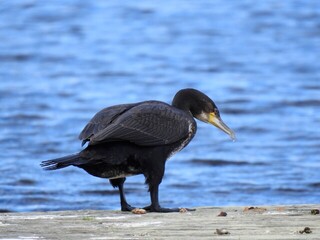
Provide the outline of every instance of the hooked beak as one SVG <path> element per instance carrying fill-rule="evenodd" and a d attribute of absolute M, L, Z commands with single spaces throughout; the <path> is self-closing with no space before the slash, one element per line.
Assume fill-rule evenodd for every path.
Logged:
<path fill-rule="evenodd" d="M 220 129 L 224 132 L 228 134 L 234 142 L 236 138 L 236 137 L 234 132 L 222 121 L 222 119 L 213 112 L 211 112 L 210 114 L 209 112 L 209 117 L 208 122 L 213 125 Z"/>

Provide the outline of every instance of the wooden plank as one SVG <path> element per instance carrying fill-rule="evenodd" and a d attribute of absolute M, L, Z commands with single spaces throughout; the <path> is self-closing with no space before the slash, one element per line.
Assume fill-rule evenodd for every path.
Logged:
<path fill-rule="evenodd" d="M 257 208 L 233 207 L 202 207 L 193 212 L 179 213 L 149 213 L 141 215 L 116 211 L 95 211 L 91 210 L 71 211 L 43 212 L 13 213 L 0 213 L 0 239 L 114 239 L 209 239 L 242 239 L 246 240 L 255 239 L 320 239 L 320 215 L 311 215 L 311 209 L 319 209 L 320 205 L 296 205 L 294 206 L 266 206 Z M 218 235 L 215 229 L 225 229 L 230 234 L 222 235 Z M 312 233 L 298 233 L 306 228 L 304 227 L 309 227 Z M 227 216 L 217 216 L 221 211 L 226 212 Z"/>

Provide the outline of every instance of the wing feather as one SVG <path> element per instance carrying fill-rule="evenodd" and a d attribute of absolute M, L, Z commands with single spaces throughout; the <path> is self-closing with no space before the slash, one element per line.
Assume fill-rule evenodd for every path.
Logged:
<path fill-rule="evenodd" d="M 80 134 L 79 137 L 80 140 L 83 140 L 83 142 L 89 141 L 92 136 L 98 133 L 107 127 L 113 121 L 119 116 L 126 111 L 136 105 L 137 104 L 122 104 L 120 105 L 116 105 L 111 107 L 105 108 L 98 112 L 88 123 L 84 128 Z"/>
<path fill-rule="evenodd" d="M 122 140 L 129 141 L 142 146 L 150 146 L 168 144 L 179 141 L 189 135 L 190 125 L 194 124 L 194 120 L 192 116 L 183 111 L 161 102 L 154 101 L 144 102 L 129 109 L 119 116 L 111 123 L 103 129 L 99 131 L 90 138 L 90 145 L 108 141 L 117 141 Z"/>

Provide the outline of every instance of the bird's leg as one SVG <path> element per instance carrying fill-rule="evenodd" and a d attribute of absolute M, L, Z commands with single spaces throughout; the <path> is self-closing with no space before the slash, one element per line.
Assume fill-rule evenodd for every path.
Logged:
<path fill-rule="evenodd" d="M 179 212 L 181 208 L 164 208 L 160 206 L 159 201 L 159 186 L 162 181 L 163 175 L 164 177 L 165 167 L 165 162 L 167 161 L 157 158 L 159 159 L 153 159 L 153 161 L 147 161 L 144 166 L 145 172 L 144 174 L 146 178 L 146 182 L 149 186 L 149 189 L 151 201 L 151 205 L 144 208 L 146 210 L 152 212 L 161 212 L 165 213 L 170 212 Z M 185 209 L 189 211 L 194 211 L 194 209 Z M 161 152 L 160 154 L 157 156 L 161 156 Z"/>
<path fill-rule="evenodd" d="M 159 185 L 153 185 L 155 186 L 150 186 L 150 191 L 151 203 L 150 208 L 146 208 L 151 212 L 178 212 L 181 210 L 178 208 L 162 208 L 159 203 L 158 195 L 159 189 Z"/>
<path fill-rule="evenodd" d="M 117 179 L 111 179 L 109 180 L 110 182 L 113 187 L 118 187 L 120 196 L 121 210 L 124 211 L 130 211 L 136 208 L 134 207 L 133 207 L 127 203 L 124 192 L 123 186 L 126 179 L 127 178 L 119 178 Z"/>
<path fill-rule="evenodd" d="M 161 212 L 165 213 L 172 212 L 180 212 L 181 208 L 162 208 L 159 203 L 158 196 L 159 189 L 159 185 L 155 185 L 157 186 L 150 187 L 150 189 L 151 205 L 143 208 L 146 210 L 152 212 Z M 195 211 L 195 209 L 185 208 L 184 208 L 185 210 L 190 211 Z"/>
<path fill-rule="evenodd" d="M 152 212 L 178 212 L 181 210 L 178 208 L 171 208 L 173 209 L 166 208 L 162 208 L 159 203 L 159 199 L 158 194 L 159 190 L 159 186 L 162 180 L 164 174 L 165 166 L 165 161 L 152 161 L 147 162 L 152 164 L 148 164 L 146 174 L 145 172 L 146 182 L 149 186 L 149 189 L 151 201 L 151 205 L 144 208 L 146 210 Z"/>

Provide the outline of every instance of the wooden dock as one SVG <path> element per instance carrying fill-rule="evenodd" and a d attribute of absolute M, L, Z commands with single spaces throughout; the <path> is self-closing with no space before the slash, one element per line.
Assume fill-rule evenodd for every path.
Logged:
<path fill-rule="evenodd" d="M 316 211 L 310 212 L 314 209 L 319 209 L 320 205 L 297 205 L 293 206 L 225 207 L 202 207 L 193 212 L 177 213 L 151 213 L 141 214 L 125 213 L 118 211 L 95 211 L 91 210 L 71 211 L 15 213 L 0 213 L 0 239 L 69 239 L 97 239 L 175 239 L 240 239 L 247 240 L 270 239 L 274 240 L 285 239 L 320 239 L 320 216 Z M 226 214 L 220 212 L 225 212 L 228 216 L 217 216 Z"/>

